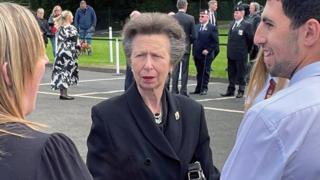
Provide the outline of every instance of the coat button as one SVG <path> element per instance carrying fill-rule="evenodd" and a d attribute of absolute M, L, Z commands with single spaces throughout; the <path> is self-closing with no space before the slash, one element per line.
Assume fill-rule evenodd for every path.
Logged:
<path fill-rule="evenodd" d="M 146 166 L 150 166 L 152 162 L 153 161 L 149 158 L 146 158 L 144 162 L 144 163 Z"/>

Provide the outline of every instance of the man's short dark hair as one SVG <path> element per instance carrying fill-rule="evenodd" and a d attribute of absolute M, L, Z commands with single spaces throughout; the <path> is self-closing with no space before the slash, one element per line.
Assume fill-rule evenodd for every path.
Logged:
<path fill-rule="evenodd" d="M 282 4 L 282 8 L 284 13 L 292 22 L 291 21 L 291 26 L 295 29 L 299 27 L 305 23 L 307 21 L 312 18 L 317 19 L 320 23 L 320 0 L 281 0 Z"/>

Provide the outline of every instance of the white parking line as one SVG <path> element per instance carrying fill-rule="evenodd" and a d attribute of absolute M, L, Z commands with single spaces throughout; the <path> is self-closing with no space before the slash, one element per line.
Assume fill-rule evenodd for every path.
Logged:
<path fill-rule="evenodd" d="M 228 109 L 216 108 L 208 107 L 204 107 L 205 111 L 206 110 L 221 111 L 224 112 L 239 113 L 243 114 L 244 112 L 245 111 L 234 110 Z"/>
<path fill-rule="evenodd" d="M 104 97 L 91 96 L 91 95 L 98 94 L 110 94 L 114 93 L 123 92 L 123 90 L 113 90 L 115 91 L 99 92 L 86 93 L 78 94 L 70 94 L 71 96 L 83 98 L 94 99 L 105 100 L 110 98 Z M 209 107 L 205 106 L 204 109 L 206 110 L 219 111 L 224 112 L 239 113 L 243 114 L 245 112 L 243 111 L 228 109 L 217 108 Z M 210 101 L 217 101 L 227 99 L 231 99 L 235 97 L 226 97 L 224 98 L 217 98 L 211 99 L 197 100 L 195 100 L 199 102 Z M 49 92 L 38 91 L 38 93 L 48 95 L 52 95 L 57 96 L 61 95 L 59 93 L 55 93 Z"/>
<path fill-rule="evenodd" d="M 202 102 L 213 101 L 217 101 L 231 99 L 235 99 L 235 97 L 233 96 L 231 97 L 224 97 L 209 99 L 200 99 L 195 101 Z"/>
<path fill-rule="evenodd" d="M 91 82 L 104 81 L 122 80 L 126 78 L 122 77 L 119 77 L 117 78 L 111 78 L 97 79 L 82 80 L 79 81 L 79 83 Z M 49 85 L 51 84 L 49 83 L 41 83 L 40 86 Z"/>
<path fill-rule="evenodd" d="M 78 94 L 80 95 L 73 94 L 70 94 L 71 96 L 76 97 L 86 98 L 93 99 L 98 99 L 105 100 L 110 98 L 102 97 L 89 96 L 83 95 Z M 38 91 L 39 94 L 52 95 L 58 96 L 61 94 L 57 93 L 53 93 L 49 92 Z"/>
<path fill-rule="evenodd" d="M 78 94 L 74 94 L 74 96 L 85 96 L 97 94 L 107 94 L 120 93 L 125 91 L 123 90 L 113 90 L 113 91 L 99 92 L 94 92 L 86 93 Z"/>

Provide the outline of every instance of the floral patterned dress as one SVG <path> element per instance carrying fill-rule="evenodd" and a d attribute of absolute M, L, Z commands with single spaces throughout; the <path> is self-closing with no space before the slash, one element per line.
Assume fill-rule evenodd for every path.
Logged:
<path fill-rule="evenodd" d="M 79 79 L 78 58 L 80 51 L 79 35 L 76 28 L 71 25 L 66 26 L 61 26 L 57 34 L 57 49 L 56 56 L 54 60 L 53 69 L 51 80 L 51 85 L 52 89 L 67 89 L 69 86 L 77 84 Z"/>

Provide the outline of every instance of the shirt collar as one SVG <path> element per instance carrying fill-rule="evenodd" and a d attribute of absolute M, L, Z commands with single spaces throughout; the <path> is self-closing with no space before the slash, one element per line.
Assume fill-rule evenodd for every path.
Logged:
<path fill-rule="evenodd" d="M 201 23 L 202 27 L 206 27 L 208 23 L 209 22 L 205 22 L 207 23 L 202 24 Z"/>
<path fill-rule="evenodd" d="M 313 63 L 306 66 L 299 70 L 295 73 L 294 74 L 290 80 L 289 86 L 290 86 L 295 83 L 306 78 L 316 76 L 320 76 L 320 61 Z"/>
<path fill-rule="evenodd" d="M 243 18 L 239 20 L 236 20 L 236 22 L 238 25 L 242 22 Z"/>

